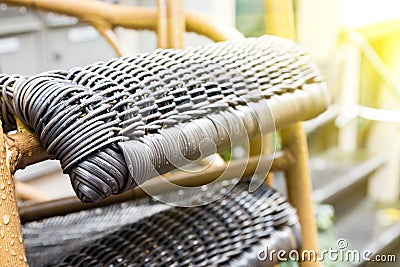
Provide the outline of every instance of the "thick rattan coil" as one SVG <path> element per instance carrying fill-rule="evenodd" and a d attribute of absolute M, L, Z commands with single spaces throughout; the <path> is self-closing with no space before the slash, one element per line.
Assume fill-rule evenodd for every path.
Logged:
<path fill-rule="evenodd" d="M 13 114 L 34 130 L 49 153 L 60 160 L 64 171 L 70 175 L 73 187 L 80 199 L 86 202 L 97 201 L 112 194 L 118 194 L 136 186 L 156 175 L 164 173 L 184 165 L 192 160 L 223 150 L 259 133 L 275 130 L 275 125 L 284 125 L 291 121 L 310 119 L 323 111 L 327 105 L 325 89 L 318 72 L 300 47 L 291 41 L 272 36 L 264 36 L 259 38 L 249 38 L 235 43 L 223 42 L 185 50 L 159 49 L 151 53 L 113 59 L 65 71 L 52 71 L 29 77 L 0 74 L 1 104 L 2 118 L 8 129 L 15 128 Z M 198 145 L 207 138 L 215 144 L 206 143 L 202 148 Z"/>
<path fill-rule="evenodd" d="M 203 206 L 184 208 L 173 207 L 146 199 L 118 204 L 102 208 L 45 219 L 41 221 L 25 224 L 23 228 L 28 260 L 30 266 L 143 266 L 236 266 L 273 266 L 272 262 L 257 259 L 260 250 L 286 250 L 297 249 L 300 245 L 300 230 L 295 210 L 291 207 L 279 193 L 264 185 L 252 194 L 247 191 L 248 183 L 239 183 L 228 195 L 224 190 L 230 188 L 228 180 L 208 188 L 207 193 L 188 190 L 183 194 L 195 204 L 202 198 L 217 194 L 221 197 L 216 201 Z M 167 194 L 173 199 L 176 195 L 176 191 Z"/>

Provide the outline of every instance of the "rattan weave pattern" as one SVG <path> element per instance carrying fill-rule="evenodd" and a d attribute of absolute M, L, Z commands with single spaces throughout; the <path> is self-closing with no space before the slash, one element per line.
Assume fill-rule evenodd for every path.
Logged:
<path fill-rule="evenodd" d="M 218 194 L 223 198 L 203 206 L 187 208 L 171 207 L 167 205 L 157 204 L 150 200 L 140 200 L 139 204 L 134 201 L 93 210 L 56 217 L 24 225 L 23 229 L 26 242 L 28 260 L 31 266 L 169 266 L 267 266 L 271 264 L 257 260 L 258 251 L 268 246 L 269 249 L 283 250 L 297 249 L 300 245 L 298 220 L 295 211 L 278 192 L 264 185 L 254 193 L 248 193 L 248 183 L 240 183 L 227 195 L 223 190 L 231 183 L 226 181 L 209 188 L 206 194 L 199 195 L 188 190 L 184 193 L 196 203 L 199 197 Z M 176 193 L 169 193 L 171 198 Z"/>
<path fill-rule="evenodd" d="M 318 71 L 301 48 L 292 41 L 270 36 L 264 36 L 259 38 L 250 38 L 235 43 L 225 42 L 182 50 L 160 49 L 150 53 L 115 59 L 65 71 L 52 71 L 29 77 L 0 74 L 1 104 L 2 119 L 9 129 L 13 127 L 13 117 L 9 114 L 15 114 L 20 120 L 34 129 L 47 151 L 61 161 L 64 172 L 69 173 L 73 187 L 81 200 L 88 202 L 97 201 L 112 194 L 121 193 L 142 183 L 150 178 L 177 168 L 194 159 L 225 149 L 261 132 L 273 131 L 276 125 L 292 119 L 301 120 L 310 119 L 324 110 L 327 102 L 324 85 Z M 207 145 L 201 152 L 199 145 L 206 137 L 212 140 L 216 146 Z"/>

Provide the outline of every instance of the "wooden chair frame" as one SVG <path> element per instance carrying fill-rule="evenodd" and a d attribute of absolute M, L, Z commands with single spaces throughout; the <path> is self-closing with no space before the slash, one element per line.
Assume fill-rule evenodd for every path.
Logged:
<path fill-rule="evenodd" d="M 112 46 L 118 55 L 122 55 L 118 39 L 112 30 L 116 27 L 153 30 L 157 32 L 158 46 L 162 48 L 183 48 L 183 35 L 185 31 L 195 32 L 206 36 L 215 41 L 232 40 L 243 38 L 242 34 L 233 28 L 220 25 L 208 16 L 194 12 L 183 11 L 182 0 L 157 0 L 157 9 L 129 7 L 93 1 L 71 0 L 62 1 L 42 0 L 1 0 L 3 3 L 31 8 L 73 16 L 94 26 Z M 2 253 L 0 260 L 0 266 L 26 266 L 26 260 L 21 229 L 20 219 L 24 222 L 62 213 L 91 208 L 97 206 L 121 201 L 145 195 L 141 189 L 137 188 L 119 196 L 114 196 L 96 204 L 82 204 L 75 198 L 61 199 L 24 207 L 17 209 L 16 200 L 12 175 L 17 169 L 22 169 L 31 164 L 51 158 L 42 147 L 39 140 L 18 121 L 18 132 L 13 134 L 4 134 L 0 124 L 0 197 L 0 246 Z M 272 171 L 281 170 L 285 171 L 289 201 L 297 210 L 302 229 L 303 244 L 299 251 L 312 250 L 318 252 L 317 231 L 313 209 L 311 181 L 308 166 L 308 153 L 306 135 L 300 122 L 294 122 L 292 125 L 280 131 L 283 150 L 273 155 L 254 156 L 249 159 L 244 175 L 253 173 L 257 164 L 272 161 Z M 265 0 L 267 13 L 268 33 L 294 39 L 294 26 L 291 0 Z M 213 166 L 206 171 L 190 179 L 186 179 L 185 175 L 181 173 L 168 177 L 172 181 L 180 185 L 190 185 L 203 184 L 216 178 L 227 166 Z M 300 262 L 300 266 L 321 266 L 317 261 Z M 251 150 L 259 150 L 257 146 L 259 142 L 255 140 L 251 145 Z M 153 185 L 162 189 L 162 185 L 156 183 Z"/>

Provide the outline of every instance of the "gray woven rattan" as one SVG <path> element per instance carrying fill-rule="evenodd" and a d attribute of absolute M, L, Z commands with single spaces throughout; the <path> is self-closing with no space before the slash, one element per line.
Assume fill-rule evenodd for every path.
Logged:
<path fill-rule="evenodd" d="M 115 59 L 65 71 L 53 71 L 30 77 L 0 74 L 1 104 L 2 119 L 8 130 L 16 127 L 12 113 L 34 130 L 48 152 L 60 160 L 64 171 L 70 175 L 73 187 L 80 199 L 86 202 L 97 201 L 112 194 L 118 194 L 141 184 L 150 178 L 184 165 L 190 161 L 228 148 L 260 133 L 270 132 L 294 122 L 309 119 L 319 114 L 326 108 L 328 101 L 324 83 L 315 67 L 301 48 L 292 41 L 270 36 L 264 36 L 259 38 L 250 38 L 235 43 L 225 42 L 181 50 L 157 50 L 151 53 Z M 198 145 L 206 138 L 215 144 L 206 143 L 202 148 Z"/>
<path fill-rule="evenodd" d="M 151 266 L 155 267 L 166 266 L 272 266 L 273 262 L 269 260 L 264 261 L 257 259 L 260 250 L 286 250 L 297 249 L 300 245 L 300 237 L 299 225 L 295 211 L 279 193 L 264 185 L 252 194 L 247 191 L 248 183 L 240 183 L 228 194 L 223 190 L 230 188 L 228 180 L 215 185 L 205 193 L 200 194 L 196 191 L 186 190 L 185 194 L 196 204 L 200 198 L 206 198 L 216 194 L 222 197 L 216 201 L 203 206 L 184 208 L 173 207 L 146 199 L 134 201 L 42 220 L 25 224 L 23 228 L 29 266 L 115 266 Z M 165 195 L 174 199 L 176 192 Z"/>

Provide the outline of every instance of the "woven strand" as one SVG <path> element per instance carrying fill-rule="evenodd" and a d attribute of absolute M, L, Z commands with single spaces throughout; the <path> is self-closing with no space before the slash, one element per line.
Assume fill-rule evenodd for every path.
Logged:
<path fill-rule="evenodd" d="M 295 211 L 279 193 L 264 185 L 252 194 L 247 191 L 248 183 L 241 183 L 226 195 L 230 182 L 225 181 L 210 187 L 206 194 L 188 189 L 184 193 L 193 203 L 197 203 L 199 197 L 205 198 L 217 195 L 219 199 L 212 203 L 200 207 L 184 208 L 171 207 L 163 204 L 157 204 L 148 199 L 110 206 L 99 209 L 52 218 L 24 225 L 23 231 L 25 236 L 29 266 L 181 266 L 270 266 L 273 262 L 264 262 L 257 260 L 258 251 L 266 247 L 270 249 L 283 250 L 297 249 L 301 243 L 299 225 Z M 165 197 L 175 198 L 176 193 L 168 193 Z M 139 217 L 131 216 L 132 212 L 140 211 Z"/>
<path fill-rule="evenodd" d="M 30 77 L 0 74 L 1 100 L 0 104 L 2 119 L 9 129 L 15 128 L 14 114 L 23 122 L 32 128 L 39 137 L 47 151 L 61 161 L 64 172 L 69 174 L 74 189 L 81 200 L 87 202 L 98 201 L 112 194 L 118 194 L 136 186 L 157 174 L 161 174 L 183 165 L 192 160 L 230 147 L 248 137 L 260 132 L 259 128 L 269 131 L 274 130 L 273 120 L 265 100 L 287 95 L 304 90 L 305 85 L 322 83 L 318 72 L 300 47 L 291 41 L 271 36 L 264 36 L 259 38 L 250 38 L 236 43 L 224 42 L 183 50 L 159 49 L 151 53 L 113 59 L 65 71 L 53 71 Z M 201 153 L 198 144 L 207 137 L 215 143 L 205 146 Z"/>

